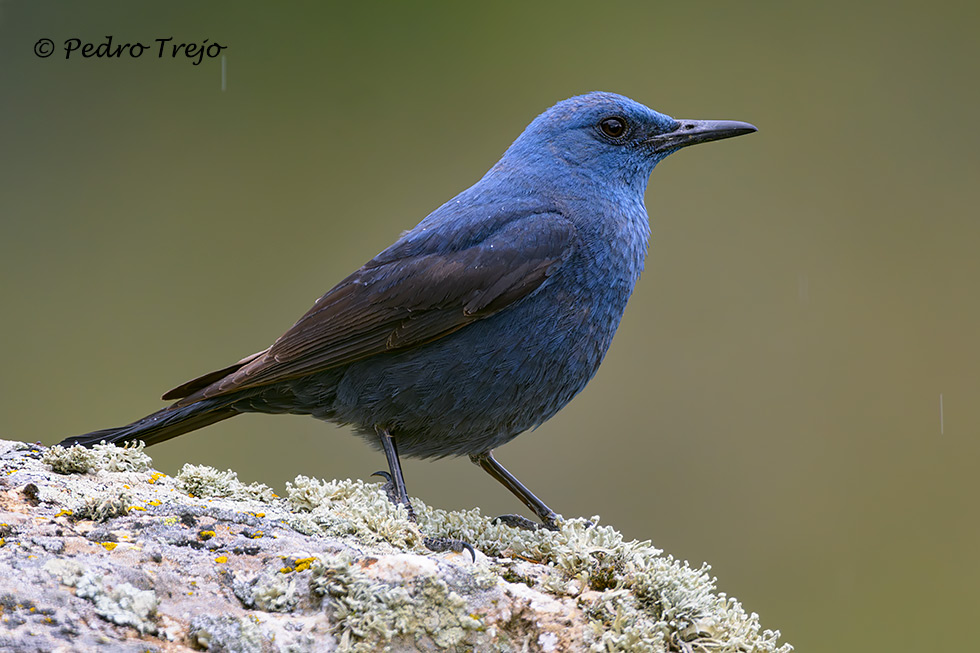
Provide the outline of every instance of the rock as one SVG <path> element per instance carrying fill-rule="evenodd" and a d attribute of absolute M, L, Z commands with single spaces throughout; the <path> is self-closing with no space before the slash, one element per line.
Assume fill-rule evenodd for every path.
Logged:
<path fill-rule="evenodd" d="M 241 483 L 234 472 L 187 464 L 175 478 L 156 472 L 141 447 L 47 448 L 0 439 L 0 651 L 296 651 L 732 651 L 787 652 L 792 648 L 778 643 L 779 632 L 762 631 L 756 615 L 745 613 L 737 601 L 716 592 L 707 568 L 692 569 L 644 542 L 626 541 L 613 528 L 581 519 L 567 520 L 559 532 L 525 532 L 492 523 L 476 510 L 455 513 L 432 509 L 415 500 L 420 525 L 409 522 L 404 510 L 391 505 L 378 485 L 297 477 L 281 498 L 265 485 Z M 463 539 L 477 549 L 475 562 L 468 552 L 434 554 L 423 548 L 423 534 Z"/>

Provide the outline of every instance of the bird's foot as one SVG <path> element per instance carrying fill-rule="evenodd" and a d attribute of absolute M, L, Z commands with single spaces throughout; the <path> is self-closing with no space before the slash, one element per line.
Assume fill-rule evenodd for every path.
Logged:
<path fill-rule="evenodd" d="M 390 502 L 396 505 L 399 505 L 400 501 L 396 491 L 394 482 L 392 477 L 388 472 L 382 471 L 378 471 L 370 475 L 373 476 L 377 476 L 386 480 L 382 488 Z"/>
<path fill-rule="evenodd" d="M 407 498 L 403 498 L 399 496 L 396 486 L 392 477 L 388 472 L 382 471 L 377 471 L 371 475 L 384 478 L 385 482 L 382 488 L 390 502 L 397 506 L 404 506 L 407 510 L 409 522 L 417 523 L 417 518 L 413 507 L 411 503 Z"/>
<path fill-rule="evenodd" d="M 422 542 L 428 550 L 439 553 L 449 551 L 457 552 L 468 551 L 475 563 L 475 548 L 467 542 L 458 539 L 442 537 L 425 537 Z M 417 518 L 414 510 L 410 502 L 399 497 L 393 478 L 388 472 L 378 471 L 371 475 L 386 479 L 382 488 L 390 502 L 395 505 L 404 505 L 407 509 L 409 521 L 417 524 Z"/>
<path fill-rule="evenodd" d="M 539 523 L 520 515 L 512 514 L 507 514 L 496 517 L 491 522 L 495 524 L 500 524 L 514 528 L 531 531 L 535 531 L 542 529 L 553 531 L 559 530 L 558 524 L 561 517 L 556 515 Z"/>
<path fill-rule="evenodd" d="M 469 552 L 474 563 L 476 559 L 474 547 L 469 543 L 459 539 L 443 537 L 425 537 L 423 543 L 428 550 L 438 553 L 449 551 L 460 553 L 465 550 Z"/>

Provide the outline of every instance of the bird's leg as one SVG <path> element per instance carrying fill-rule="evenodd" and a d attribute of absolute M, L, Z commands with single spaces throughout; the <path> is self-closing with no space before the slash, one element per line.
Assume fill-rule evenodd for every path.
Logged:
<path fill-rule="evenodd" d="M 415 513 L 408 496 L 394 438 L 387 429 L 377 427 L 376 430 L 378 434 L 389 466 L 390 474 L 385 476 L 387 481 L 384 487 L 385 491 L 392 503 L 404 506 L 408 513 L 409 518 L 413 523 L 417 521 Z"/>
<path fill-rule="evenodd" d="M 533 511 L 542 522 L 541 526 L 524 517 L 517 515 L 506 515 L 500 516 L 495 520 L 510 526 L 531 530 L 535 530 L 542 526 L 550 530 L 558 530 L 558 522 L 560 517 L 537 497 L 493 457 L 492 450 L 484 453 L 470 456 L 472 462 L 478 465 L 515 495 L 529 508 Z"/>
<path fill-rule="evenodd" d="M 389 467 L 390 473 L 379 472 L 373 473 L 386 479 L 384 489 L 390 501 L 396 505 L 404 505 L 408 513 L 408 517 L 411 522 L 417 523 L 417 517 L 408 496 L 394 438 L 386 428 L 376 427 Z M 446 538 L 424 537 L 423 543 L 430 551 L 437 552 L 451 551 L 460 552 L 467 549 L 475 563 L 475 551 L 469 543 L 458 539 Z"/>

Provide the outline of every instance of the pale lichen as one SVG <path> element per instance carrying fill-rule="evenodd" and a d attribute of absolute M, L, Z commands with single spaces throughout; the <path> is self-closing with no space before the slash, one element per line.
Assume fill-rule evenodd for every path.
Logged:
<path fill-rule="evenodd" d="M 403 507 L 392 504 L 377 485 L 348 480 L 323 481 L 298 475 L 292 483 L 287 483 L 285 498 L 286 504 L 295 513 L 288 522 L 294 529 L 307 534 L 319 534 L 335 536 L 354 536 L 367 543 L 387 542 L 399 549 L 417 549 L 422 543 L 422 535 L 417 526 L 409 521 L 407 512 Z"/>
<path fill-rule="evenodd" d="M 279 500 L 266 485 L 241 483 L 233 471 L 221 472 L 209 467 L 186 465 L 174 479 L 176 487 L 197 497 L 219 497 L 267 504 L 263 512 L 255 513 L 255 504 L 243 509 L 247 514 L 265 515 L 302 533 L 356 539 L 359 546 L 371 545 L 372 554 L 298 555 L 255 576 L 235 581 L 235 592 L 245 607 L 271 612 L 293 612 L 310 602 L 326 604 L 332 613 L 340 650 L 367 651 L 383 648 L 398 639 L 405 645 L 431 649 L 520 649 L 528 636 L 551 638 L 569 633 L 537 631 L 535 624 L 488 625 L 493 607 L 481 607 L 480 598 L 502 591 L 513 597 L 532 590 L 556 602 L 556 610 L 581 624 L 572 639 L 590 651 L 786 653 L 792 647 L 779 643 L 779 632 L 762 630 L 756 614 L 746 613 L 737 601 L 717 592 L 708 567 L 694 568 L 665 554 L 647 541 L 626 541 L 617 530 L 599 523 L 599 518 L 565 520 L 557 531 L 525 531 L 495 523 L 476 510 L 450 512 L 431 508 L 413 499 L 419 523 L 410 522 L 405 508 L 391 504 L 380 485 L 348 480 L 324 481 L 298 475 Z M 465 540 L 487 556 L 467 565 L 435 566 L 438 559 L 405 555 L 434 565 L 401 574 L 398 566 L 385 577 L 378 569 L 399 558 L 378 553 L 408 551 L 423 553 L 423 535 Z M 245 619 L 221 618 L 195 620 L 195 636 L 203 644 L 224 639 L 258 642 L 261 638 Z M 57 470 L 86 471 L 106 462 L 106 457 L 89 457 L 82 451 L 63 450 L 44 459 Z M 74 509 L 78 514 L 102 520 L 118 512 L 131 502 L 117 492 Z M 127 587 L 113 589 L 127 596 Z"/>
<path fill-rule="evenodd" d="M 272 650 L 272 638 L 265 634 L 257 622 L 251 617 L 238 617 L 230 615 L 199 615 L 192 618 L 188 633 L 188 639 L 199 649 L 213 651 L 229 651 L 256 652 Z"/>
<path fill-rule="evenodd" d="M 255 482 L 247 485 L 239 480 L 236 472 L 229 470 L 222 472 L 210 466 L 185 464 L 175 477 L 175 484 L 179 490 L 196 497 L 204 497 L 227 498 L 238 500 L 253 500 L 265 502 L 272 501 L 277 497 L 271 488 L 263 484 Z"/>
<path fill-rule="evenodd" d="M 267 612 L 288 612 L 294 609 L 299 599 L 295 579 L 276 572 L 260 574 L 250 579 L 236 576 L 232 585 L 233 592 L 245 607 L 258 609 Z"/>
<path fill-rule="evenodd" d="M 124 489 L 114 489 L 102 494 L 82 498 L 79 502 L 75 503 L 71 509 L 71 517 L 75 520 L 90 520 L 98 522 L 104 522 L 114 518 L 128 514 L 133 502 L 132 493 Z"/>
<path fill-rule="evenodd" d="M 393 506 L 378 486 L 350 480 L 325 482 L 301 476 L 287 486 L 285 502 L 297 515 L 289 523 L 300 532 L 334 535 L 354 535 L 365 541 L 383 540 L 401 549 L 419 548 L 420 534 L 464 540 L 491 557 L 498 557 L 497 571 L 504 577 L 558 597 L 571 597 L 589 621 L 585 636 L 592 651 L 695 651 L 785 653 L 792 648 L 778 643 L 779 633 L 760 629 L 757 615 L 745 613 L 737 602 L 717 593 L 707 565 L 697 569 L 666 555 L 647 541 L 627 541 L 612 527 L 599 525 L 599 518 L 565 520 L 558 531 L 524 531 L 492 522 L 477 510 L 451 512 L 430 508 L 420 501 L 413 500 L 419 519 L 418 526 L 408 521 L 404 509 Z M 360 644 L 382 642 L 407 633 L 398 625 L 426 620 L 417 607 L 419 596 L 434 596 L 370 582 L 358 574 L 356 564 L 341 560 L 317 565 L 314 591 L 331 594 L 318 586 L 333 583 L 338 617 L 345 629 L 341 641 L 355 650 L 372 650 Z M 467 641 L 464 627 L 440 629 L 443 638 L 459 636 L 458 643 Z M 536 562 L 532 573 L 519 570 L 509 561 Z M 451 607 L 452 601 L 444 597 L 441 608 Z"/>
<path fill-rule="evenodd" d="M 330 559 L 316 561 L 310 569 L 310 590 L 315 595 L 322 596 L 333 609 L 340 635 L 339 650 L 363 653 L 380 650 L 397 638 L 404 639 L 424 650 L 435 648 L 445 650 L 472 650 L 484 626 L 477 616 L 469 613 L 466 600 L 450 588 L 446 581 L 433 574 L 422 574 L 405 586 L 371 579 L 348 554 L 340 554 Z"/>
<path fill-rule="evenodd" d="M 156 618 L 159 600 L 153 590 L 140 590 L 127 582 L 115 583 L 107 581 L 104 577 L 87 570 L 75 561 L 54 559 L 45 564 L 45 569 L 65 585 L 76 588 L 76 596 L 91 601 L 99 615 L 117 625 L 133 627 L 143 634 L 155 634 L 157 630 Z"/>
<path fill-rule="evenodd" d="M 112 472 L 141 472 L 150 469 L 153 460 L 144 452 L 145 445 L 141 441 L 121 447 L 105 443 L 97 444 L 90 448 L 74 445 L 67 448 L 57 445 L 46 450 L 41 459 L 43 463 L 50 465 L 53 471 L 63 474 L 81 474 L 101 470 Z"/>
<path fill-rule="evenodd" d="M 476 511 L 453 512 L 431 509 L 416 501 L 423 531 L 466 540 L 487 554 L 536 561 L 543 572 L 519 579 L 548 594 L 572 596 L 591 622 L 587 635 L 591 651 L 625 651 L 654 652 L 703 650 L 721 653 L 787 653 L 792 647 L 778 644 L 779 631 L 762 631 L 756 614 L 746 614 L 738 603 L 721 594 L 715 594 L 715 580 L 708 575 L 708 565 L 696 570 L 653 547 L 649 541 L 626 541 L 614 528 L 598 525 L 599 518 L 566 520 L 557 531 L 524 531 L 494 524 Z"/>

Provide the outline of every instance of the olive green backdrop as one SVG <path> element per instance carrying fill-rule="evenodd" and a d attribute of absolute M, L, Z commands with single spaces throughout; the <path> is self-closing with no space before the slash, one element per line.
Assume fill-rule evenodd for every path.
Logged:
<path fill-rule="evenodd" d="M 590 387 L 552 421 L 498 451 L 499 459 L 564 515 L 593 515 L 694 564 L 710 561 L 721 586 L 802 650 L 936 650 L 960 648 L 976 615 L 980 433 L 978 72 L 977 3 L 733 3 L 375 4 L 356 9 L 324 3 L 24 3 L 0 3 L 0 436 L 53 443 L 67 435 L 128 422 L 162 406 L 157 397 L 172 386 L 267 346 L 329 288 L 448 198 L 477 180 L 535 115 L 559 99 L 590 90 L 618 91 L 677 117 L 737 119 L 756 123 L 759 134 L 682 151 L 659 166 L 646 195 L 653 228 L 650 258 L 609 355 Z M 385 461 L 346 430 L 299 417 L 245 416 L 160 445 L 151 452 L 160 469 L 173 474 L 185 461 L 210 464 L 280 488 L 296 474 L 366 478 Z M 521 507 L 506 491 L 465 460 L 405 463 L 409 490 L 433 505 L 501 513 Z M 65 38 L 101 43 L 108 34 L 114 43 L 165 39 L 226 44 L 224 90 L 221 59 L 102 59 L 64 58 Z M 33 54 L 41 37 L 55 42 L 51 58 Z"/>

